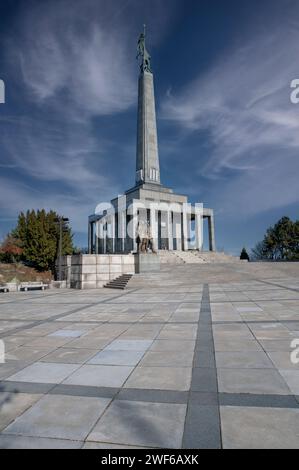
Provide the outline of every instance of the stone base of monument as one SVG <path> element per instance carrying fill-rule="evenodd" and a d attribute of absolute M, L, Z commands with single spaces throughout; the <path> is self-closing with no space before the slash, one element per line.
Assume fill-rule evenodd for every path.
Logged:
<path fill-rule="evenodd" d="M 100 288 L 107 284 L 107 283 L 124 274 L 135 274 L 134 258 L 134 254 L 94 255 L 96 254 L 88 255 L 82 255 L 62 256 L 62 270 L 67 287 L 78 289 L 91 289 Z"/>
<path fill-rule="evenodd" d="M 158 254 L 148 253 L 136 253 L 138 254 L 134 254 L 135 268 L 135 273 L 141 273 L 156 272 L 160 271 L 160 258 Z"/>

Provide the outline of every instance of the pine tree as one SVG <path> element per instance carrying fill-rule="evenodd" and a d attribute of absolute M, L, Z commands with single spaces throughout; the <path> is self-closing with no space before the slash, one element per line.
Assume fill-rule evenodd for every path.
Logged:
<path fill-rule="evenodd" d="M 243 247 L 243 248 L 240 255 L 240 260 L 245 260 L 249 261 L 250 259 L 245 247 Z"/>
<path fill-rule="evenodd" d="M 42 271 L 47 270 L 54 272 L 55 266 L 55 261 L 58 255 L 58 251 L 60 231 L 58 221 L 62 218 L 54 211 L 47 212 L 43 209 L 36 211 L 27 211 L 26 216 L 23 212 L 19 215 L 18 222 L 16 229 L 12 232 L 14 236 L 20 240 L 22 249 L 22 259 L 37 269 Z M 62 237 L 62 255 L 73 254 L 73 236 L 70 227 L 64 222 Z"/>

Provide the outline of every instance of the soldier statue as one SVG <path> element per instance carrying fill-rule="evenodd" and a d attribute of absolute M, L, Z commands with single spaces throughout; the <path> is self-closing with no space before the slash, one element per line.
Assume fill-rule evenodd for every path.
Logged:
<path fill-rule="evenodd" d="M 152 72 L 151 67 L 151 57 L 146 48 L 145 43 L 145 24 L 144 26 L 144 32 L 140 34 L 140 36 L 138 42 L 137 51 L 137 55 L 136 59 L 141 58 L 141 62 L 140 67 L 141 71 Z"/>

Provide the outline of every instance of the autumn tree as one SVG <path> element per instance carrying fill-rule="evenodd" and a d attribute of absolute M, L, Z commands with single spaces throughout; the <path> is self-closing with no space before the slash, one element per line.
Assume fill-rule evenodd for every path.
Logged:
<path fill-rule="evenodd" d="M 17 262 L 20 260 L 23 250 L 21 247 L 21 240 L 14 237 L 10 234 L 8 234 L 2 243 L 0 247 L 0 261 L 4 263 L 12 263 Z"/>

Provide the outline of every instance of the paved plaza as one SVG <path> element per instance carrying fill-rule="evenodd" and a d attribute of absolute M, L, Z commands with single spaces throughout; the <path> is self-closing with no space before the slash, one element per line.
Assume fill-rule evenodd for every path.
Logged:
<path fill-rule="evenodd" d="M 0 337 L 5 343 L 6 363 L 0 365 L 0 448 L 7 448 L 236 448 L 299 448 L 299 364 L 292 364 L 290 357 L 292 340 L 299 338 L 299 263 L 185 265 L 163 267 L 160 273 L 134 276 L 125 291 L 104 289 L 82 290 L 54 290 L 0 294 Z"/>

